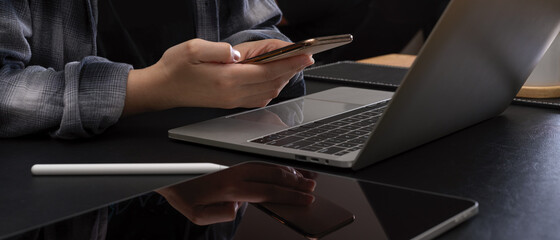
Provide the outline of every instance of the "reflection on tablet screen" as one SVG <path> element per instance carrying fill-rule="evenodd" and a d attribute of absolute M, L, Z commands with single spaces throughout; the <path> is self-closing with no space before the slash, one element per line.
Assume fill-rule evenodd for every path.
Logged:
<path fill-rule="evenodd" d="M 359 181 L 323 174 L 319 174 L 317 178 L 317 186 L 315 193 L 341 206 L 355 215 L 354 222 L 339 229 L 320 239 L 430 239 L 440 234 L 473 216 L 478 212 L 478 204 L 471 200 L 403 188 L 370 182 Z M 252 206 L 249 206 L 237 231 L 235 239 L 306 239 L 305 237 L 288 227 L 284 226 L 263 212 Z"/>

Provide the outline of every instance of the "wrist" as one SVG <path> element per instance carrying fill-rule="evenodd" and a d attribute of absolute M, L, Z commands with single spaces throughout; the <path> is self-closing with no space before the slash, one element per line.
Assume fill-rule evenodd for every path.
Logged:
<path fill-rule="evenodd" d="M 158 73 L 156 64 L 149 67 L 141 69 L 134 69 L 130 71 L 128 76 L 125 103 L 123 111 L 123 115 L 128 115 L 151 111 L 156 111 L 171 108 L 170 104 L 164 104 L 165 102 L 161 96 L 165 96 L 164 92 L 161 88 L 161 81 L 163 80 L 161 74 L 156 74 Z"/>

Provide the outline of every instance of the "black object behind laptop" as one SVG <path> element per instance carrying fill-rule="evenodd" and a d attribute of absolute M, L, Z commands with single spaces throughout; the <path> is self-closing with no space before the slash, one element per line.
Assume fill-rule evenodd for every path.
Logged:
<path fill-rule="evenodd" d="M 305 77 L 307 81 L 311 81 L 330 82 L 346 86 L 361 87 L 380 90 L 395 91 L 401 83 L 409 69 L 406 67 L 402 67 L 363 63 L 352 61 L 341 61 L 333 63 L 327 64 L 309 68 L 304 71 Z M 525 105 L 535 107 L 549 108 L 556 109 L 560 109 L 560 98 L 529 98 L 515 97 L 512 102 L 514 104 Z"/>

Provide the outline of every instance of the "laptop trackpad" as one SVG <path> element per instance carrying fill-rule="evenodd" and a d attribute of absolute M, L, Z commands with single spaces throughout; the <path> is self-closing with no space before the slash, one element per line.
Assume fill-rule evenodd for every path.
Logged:
<path fill-rule="evenodd" d="M 290 101 L 260 109 L 231 116 L 229 118 L 248 121 L 257 122 L 261 124 L 277 125 L 282 126 L 291 127 L 311 122 L 343 112 L 351 110 L 360 106 L 359 104 L 334 102 L 313 99 L 302 98 Z"/>

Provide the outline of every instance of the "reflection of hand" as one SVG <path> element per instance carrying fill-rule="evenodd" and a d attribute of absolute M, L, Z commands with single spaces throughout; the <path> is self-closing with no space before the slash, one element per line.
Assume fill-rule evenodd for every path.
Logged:
<path fill-rule="evenodd" d="M 168 49 L 157 63 L 144 69 L 133 70 L 129 73 L 125 103 L 124 114 L 129 114 L 152 110 L 159 110 L 176 107 L 216 107 L 220 108 L 251 107 L 261 107 L 266 105 L 279 94 L 282 89 L 296 73 L 313 63 L 313 59 L 306 55 L 298 56 L 265 64 L 230 64 L 235 62 L 274 49 L 288 45 L 288 42 L 271 39 L 244 43 L 236 46 L 236 52 L 229 43 L 219 42 L 211 42 L 199 39 L 193 39 L 175 46 Z M 236 56 L 237 50 L 241 56 Z"/>
<path fill-rule="evenodd" d="M 266 123 L 281 126 L 288 126 L 287 124 L 283 122 L 281 118 L 276 114 L 266 109 L 260 109 L 260 110 L 244 114 L 241 114 L 234 117 L 237 119 L 242 119 L 250 121 L 252 121 L 260 123 Z"/>
<path fill-rule="evenodd" d="M 247 112 L 233 116 L 234 119 L 239 119 L 261 123 L 265 123 L 280 126 L 286 127 L 290 127 L 295 126 L 301 124 L 304 120 L 303 106 L 304 100 L 302 99 L 297 99 L 293 101 L 284 102 L 280 104 L 263 108 L 256 110 Z"/>
<path fill-rule="evenodd" d="M 314 196 L 310 193 L 315 189 L 316 182 L 303 176 L 301 173 L 290 167 L 261 163 L 245 163 L 224 170 L 156 191 L 166 198 L 172 206 L 196 224 L 201 225 L 230 221 L 234 219 L 241 202 L 269 202 L 287 204 L 306 205 L 313 202 Z"/>

